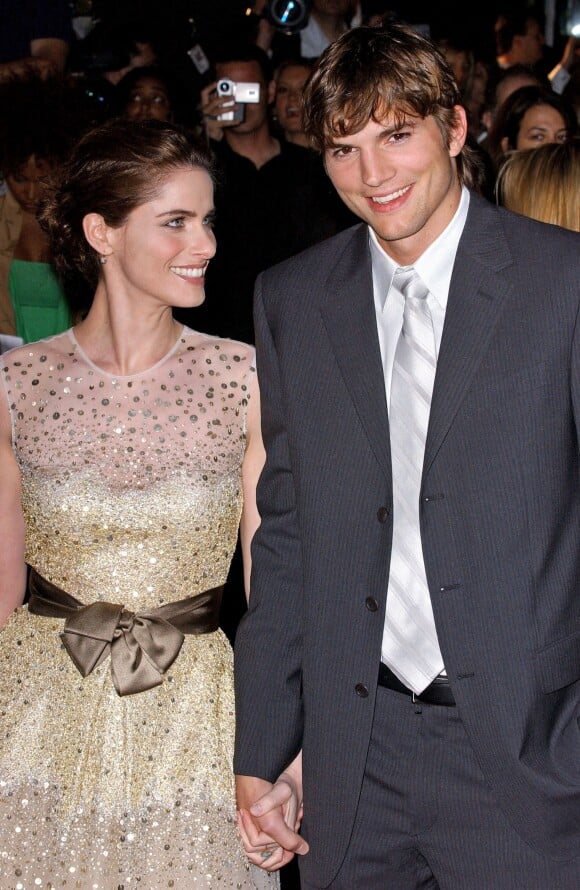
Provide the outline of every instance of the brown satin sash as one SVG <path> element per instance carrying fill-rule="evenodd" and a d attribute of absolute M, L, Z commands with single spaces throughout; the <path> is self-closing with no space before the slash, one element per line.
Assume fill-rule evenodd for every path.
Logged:
<path fill-rule="evenodd" d="M 112 680 L 119 696 L 135 694 L 160 685 L 164 674 L 177 657 L 186 634 L 203 634 L 215 631 L 219 626 L 219 612 L 223 587 L 217 587 L 178 601 L 147 611 L 135 613 L 126 609 L 124 605 L 98 601 L 87 605 L 54 585 L 31 568 L 29 581 L 30 597 L 27 607 L 31 613 L 45 617 L 66 619 L 61 637 L 64 646 L 81 675 L 85 677 L 110 655 Z"/>

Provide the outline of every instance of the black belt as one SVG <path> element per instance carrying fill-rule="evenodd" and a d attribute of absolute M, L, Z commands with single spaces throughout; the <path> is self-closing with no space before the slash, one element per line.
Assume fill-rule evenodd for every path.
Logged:
<path fill-rule="evenodd" d="M 448 679 L 443 677 L 438 677 L 419 694 L 416 694 L 401 682 L 397 676 L 381 661 L 379 669 L 378 685 L 406 695 L 413 698 L 413 700 L 422 703 L 444 706 L 455 706 L 456 703 Z"/>

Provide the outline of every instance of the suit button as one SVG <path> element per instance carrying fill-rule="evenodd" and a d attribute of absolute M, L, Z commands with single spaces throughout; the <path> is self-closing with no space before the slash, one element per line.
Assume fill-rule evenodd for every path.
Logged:
<path fill-rule="evenodd" d="M 378 521 L 381 523 L 385 523 L 390 515 L 390 511 L 388 507 L 383 506 L 378 509 L 377 514 Z"/>
<path fill-rule="evenodd" d="M 355 686 L 355 690 L 356 694 L 362 698 L 367 698 L 369 693 L 368 690 L 364 685 L 359 683 Z"/>
<path fill-rule="evenodd" d="M 378 603 L 376 599 L 372 597 L 367 597 L 365 601 L 365 605 L 368 611 L 372 612 L 376 612 L 378 609 Z"/>

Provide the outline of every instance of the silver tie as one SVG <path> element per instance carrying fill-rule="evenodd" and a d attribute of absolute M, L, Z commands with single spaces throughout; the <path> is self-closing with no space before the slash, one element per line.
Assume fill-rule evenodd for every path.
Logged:
<path fill-rule="evenodd" d="M 403 325 L 396 347 L 392 376 L 389 417 L 393 476 L 393 540 L 382 651 L 382 659 L 402 682 L 418 694 L 444 669 L 439 647 L 425 571 L 420 531 L 419 508 L 425 445 L 436 366 L 435 341 L 431 313 L 426 298 L 429 292 L 413 267 L 397 270 L 392 284 L 405 298 Z"/>

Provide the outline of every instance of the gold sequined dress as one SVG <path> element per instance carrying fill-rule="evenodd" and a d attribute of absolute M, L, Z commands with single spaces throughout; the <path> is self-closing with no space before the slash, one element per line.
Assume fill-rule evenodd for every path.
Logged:
<path fill-rule="evenodd" d="M 159 686 L 134 695 L 117 695 L 108 658 L 83 679 L 60 640 L 64 621 L 31 614 L 25 606 L 15 611 L 0 634 L 0 890 L 175 888 L 277 888 L 279 880 L 248 864 L 237 834 L 232 769 L 234 718 L 231 646 L 221 630 L 185 637 L 181 650 Z M 224 584 L 235 546 L 242 501 L 240 468 L 244 450 L 247 406 L 254 386 L 253 347 L 207 336 L 185 329 L 170 353 L 149 371 L 131 377 L 110 376 L 91 363 L 70 332 L 11 351 L 0 359 L 12 417 L 14 446 L 20 468 L 27 535 L 27 562 L 45 579 L 87 604 L 96 601 L 119 603 L 131 610 L 151 609 Z"/>

